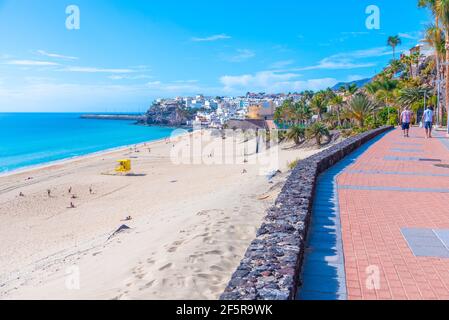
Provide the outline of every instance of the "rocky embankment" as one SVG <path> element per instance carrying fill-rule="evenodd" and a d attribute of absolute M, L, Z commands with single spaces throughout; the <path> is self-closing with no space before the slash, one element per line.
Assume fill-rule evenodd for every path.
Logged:
<path fill-rule="evenodd" d="M 170 106 L 158 105 L 156 104 L 151 107 L 146 114 L 145 124 L 150 125 L 160 125 L 178 127 L 187 125 L 190 121 L 194 119 L 195 111 L 175 106 Z"/>

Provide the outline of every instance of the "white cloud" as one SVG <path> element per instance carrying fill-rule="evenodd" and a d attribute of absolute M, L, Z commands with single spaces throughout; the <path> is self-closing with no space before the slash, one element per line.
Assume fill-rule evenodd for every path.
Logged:
<path fill-rule="evenodd" d="M 401 38 L 412 40 L 419 40 L 421 38 L 422 34 L 420 31 L 414 31 L 416 32 L 400 33 L 397 35 Z"/>
<path fill-rule="evenodd" d="M 263 71 L 255 74 L 248 74 L 236 76 L 232 76 L 226 75 L 221 77 L 220 81 L 224 86 L 226 90 L 229 90 L 236 87 L 254 87 L 258 88 L 265 87 L 269 87 L 276 83 L 288 81 L 295 78 L 299 77 L 299 75 L 294 73 L 278 73 L 274 71 Z"/>
<path fill-rule="evenodd" d="M 349 75 L 347 78 L 347 82 L 359 81 L 360 80 L 368 78 L 365 76 L 366 77 L 359 75 Z"/>
<path fill-rule="evenodd" d="M 160 81 L 156 81 L 148 82 L 146 85 L 148 88 L 157 92 L 168 93 L 172 93 L 178 95 L 185 93 L 202 92 L 203 88 L 198 85 L 196 80 L 179 80 L 168 83 L 165 83 Z"/>
<path fill-rule="evenodd" d="M 374 48 L 354 51 L 335 54 L 321 60 L 317 65 L 300 68 L 296 69 L 300 71 L 313 70 L 323 70 L 321 69 L 330 70 L 355 69 L 363 68 L 367 68 L 376 66 L 376 63 L 372 62 L 360 62 L 356 61 L 356 60 L 386 56 L 392 54 L 392 51 L 385 47 L 378 47 Z"/>
<path fill-rule="evenodd" d="M 280 92 L 311 90 L 318 90 L 333 86 L 338 82 L 336 79 L 330 78 L 303 80 L 294 80 L 301 75 L 294 73 L 286 73 L 271 71 L 264 71 L 254 74 L 249 74 L 234 76 L 227 75 L 220 78 L 220 81 L 224 87 L 223 90 L 228 93 L 240 93 L 248 91 Z"/>
<path fill-rule="evenodd" d="M 193 80 L 177 80 L 173 82 L 176 83 L 186 83 L 190 84 L 194 83 L 198 83 L 200 81 L 196 80 L 192 79 Z"/>
<path fill-rule="evenodd" d="M 108 77 L 108 78 L 112 80 L 133 80 L 150 79 L 154 77 L 147 75 L 128 75 L 124 74 L 120 75 L 116 74 L 114 74 Z"/>
<path fill-rule="evenodd" d="M 347 69 L 366 68 L 375 66 L 377 64 L 371 63 L 355 63 L 348 59 L 347 59 L 326 58 L 322 60 L 317 65 L 302 68 L 298 69 L 302 71 L 313 70 L 317 70 L 324 69 L 328 70 Z"/>
<path fill-rule="evenodd" d="M 50 53 L 43 50 L 37 50 L 37 54 L 48 57 L 57 59 L 72 60 L 77 60 L 80 58 L 72 56 L 67 56 L 59 54 L 54 53 Z"/>
<path fill-rule="evenodd" d="M 221 40 L 231 39 L 232 37 L 225 34 L 216 34 L 218 35 L 214 35 L 202 38 L 196 37 L 192 38 L 192 41 L 197 42 L 211 42 Z"/>
<path fill-rule="evenodd" d="M 243 62 L 252 58 L 256 56 L 255 52 L 251 50 L 247 49 L 237 49 L 236 52 L 236 54 L 228 56 L 222 56 L 223 59 L 229 62 L 233 62 L 237 63 L 239 62 Z"/>
<path fill-rule="evenodd" d="M 272 69 L 279 69 L 284 68 L 288 66 L 293 64 L 296 61 L 292 60 L 281 60 L 283 61 L 278 61 L 274 63 L 269 67 Z"/>
<path fill-rule="evenodd" d="M 55 66 L 59 65 L 58 63 L 47 61 L 27 60 L 11 60 L 6 62 L 6 64 L 10 65 L 25 66 Z"/>
<path fill-rule="evenodd" d="M 392 53 L 392 52 L 389 48 L 385 47 L 376 47 L 374 48 L 366 49 L 336 54 L 330 57 L 342 58 L 340 57 L 347 58 L 368 58 L 379 57 L 389 55 L 393 54 Z"/>
<path fill-rule="evenodd" d="M 122 69 L 118 68 L 118 69 L 111 68 L 107 68 L 87 67 L 73 66 L 69 66 L 65 68 L 60 70 L 61 71 L 69 72 L 88 73 L 112 73 L 123 74 L 136 72 L 135 70 L 131 69 Z"/>
<path fill-rule="evenodd" d="M 366 31 L 358 32 L 350 31 L 352 32 L 341 32 L 342 35 L 349 35 L 353 36 L 366 35 L 370 33 Z"/>

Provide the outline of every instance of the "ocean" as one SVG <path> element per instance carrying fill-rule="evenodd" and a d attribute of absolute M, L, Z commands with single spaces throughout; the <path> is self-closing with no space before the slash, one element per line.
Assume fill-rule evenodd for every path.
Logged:
<path fill-rule="evenodd" d="M 0 174 L 18 169 L 89 154 L 104 150 L 170 137 L 174 129 L 165 127 L 149 127 L 134 125 L 135 121 L 80 119 L 81 114 L 73 113 L 0 113 Z"/>

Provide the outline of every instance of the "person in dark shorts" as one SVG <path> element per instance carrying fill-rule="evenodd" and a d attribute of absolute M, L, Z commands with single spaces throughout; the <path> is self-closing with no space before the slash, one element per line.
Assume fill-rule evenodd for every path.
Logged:
<path fill-rule="evenodd" d="M 432 138 L 432 130 L 433 126 L 434 114 L 432 106 L 429 105 L 424 112 L 422 120 L 425 130 L 427 139 Z"/>
<path fill-rule="evenodd" d="M 404 137 L 409 137 L 410 123 L 411 123 L 412 113 L 409 109 L 407 106 L 402 113 L 401 112 L 400 121 L 402 125 L 402 129 L 404 134 Z"/>

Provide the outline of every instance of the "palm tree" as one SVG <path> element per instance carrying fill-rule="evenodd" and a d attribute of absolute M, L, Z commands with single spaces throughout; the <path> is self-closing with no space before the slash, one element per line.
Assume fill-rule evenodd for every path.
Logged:
<path fill-rule="evenodd" d="M 352 118 L 358 122 L 360 128 L 363 128 L 366 117 L 373 113 L 377 108 L 377 104 L 370 99 L 363 93 L 358 93 L 347 103 L 348 107 L 348 111 Z"/>
<path fill-rule="evenodd" d="M 410 106 L 416 103 L 424 101 L 423 105 L 425 108 L 426 101 L 432 94 L 432 89 L 425 87 L 419 88 L 421 87 L 412 87 L 408 88 L 405 88 L 400 91 L 399 98 L 399 102 L 405 106 Z"/>
<path fill-rule="evenodd" d="M 440 19 L 439 0 L 418 0 L 418 7 L 430 9 L 433 15 L 435 20 L 434 25 L 429 27 L 426 32 L 426 39 L 423 41 L 426 42 L 430 45 L 435 49 L 435 57 L 437 73 L 436 78 L 437 103 L 438 113 L 438 121 L 442 122 L 443 113 L 443 109 L 440 103 L 440 99 L 439 95 L 440 89 L 441 72 L 440 67 L 440 61 L 443 61 L 446 54 L 442 31 L 440 27 Z M 447 102 L 447 95 L 446 100 Z M 446 90 L 447 93 L 447 87 Z"/>
<path fill-rule="evenodd" d="M 390 64 L 389 68 L 393 75 L 395 75 L 399 72 L 403 72 L 405 68 L 404 67 L 404 62 L 408 61 L 407 60 L 407 55 L 400 60 L 392 60 Z M 410 74 L 411 76 L 411 71 Z"/>
<path fill-rule="evenodd" d="M 440 91 L 440 86 L 442 70 L 440 68 L 440 62 L 444 60 L 446 52 L 445 51 L 445 46 L 444 35 L 442 31 L 438 26 L 434 25 L 430 25 L 426 30 L 425 35 L 425 39 L 422 41 L 434 48 L 435 53 L 436 75 L 435 84 L 436 82 L 435 90 L 438 97 L 437 105 L 438 111 L 438 121 L 441 123 L 443 115 L 443 109 L 440 103 L 439 95 Z"/>
<path fill-rule="evenodd" d="M 396 80 L 386 79 L 382 79 L 377 82 L 379 87 L 378 91 L 376 92 L 376 96 L 375 96 L 377 100 L 382 101 L 386 107 L 395 103 L 397 94 L 397 88 L 399 84 L 400 83 Z M 389 110 L 388 112 L 388 119 L 389 117 Z"/>
<path fill-rule="evenodd" d="M 425 88 L 413 87 L 411 88 L 405 88 L 401 90 L 400 91 L 399 101 L 405 105 L 409 105 L 413 104 L 417 102 L 421 102 L 424 98 L 424 97 L 429 98 L 431 95 L 432 90 L 429 88 Z"/>
<path fill-rule="evenodd" d="M 278 108 L 276 110 L 274 116 L 274 120 L 283 124 L 291 124 L 293 120 L 293 116 L 294 106 L 293 102 L 291 99 L 287 99 L 289 100 L 284 101 L 282 105 Z"/>
<path fill-rule="evenodd" d="M 306 130 L 306 135 L 308 139 L 310 139 L 315 138 L 318 146 L 321 146 L 321 142 L 323 137 L 329 137 L 330 133 L 328 129 L 324 124 L 320 122 L 316 122 Z"/>
<path fill-rule="evenodd" d="M 446 97 L 446 111 L 449 110 L 449 81 L 448 77 L 449 73 L 449 0 L 437 0 L 435 6 L 435 14 L 441 21 L 441 23 L 445 32 L 445 40 L 446 56 L 445 60 L 446 64 L 446 93 L 445 91 Z"/>
<path fill-rule="evenodd" d="M 337 109 L 335 109 L 337 116 L 338 125 L 340 126 L 342 125 L 340 113 L 341 113 L 341 109 L 343 105 L 344 101 L 343 97 L 339 95 L 335 95 L 333 99 L 331 100 L 331 104 Z"/>
<path fill-rule="evenodd" d="M 365 88 L 365 92 L 367 92 L 371 97 L 375 97 L 376 94 L 380 89 L 379 81 L 377 80 L 375 81 L 373 81 L 365 85 L 364 90 Z"/>
<path fill-rule="evenodd" d="M 325 95 L 325 93 L 321 92 L 315 94 L 310 103 L 310 106 L 313 111 L 318 115 L 318 119 L 321 120 L 322 118 L 322 114 L 326 112 L 327 110 L 327 101 Z"/>
<path fill-rule="evenodd" d="M 392 47 L 393 51 L 393 60 L 396 60 L 396 56 L 395 53 L 396 47 L 402 44 L 402 42 L 398 35 L 394 36 L 391 36 L 388 38 L 387 45 Z"/>
<path fill-rule="evenodd" d="M 313 97 L 314 96 L 314 92 L 309 90 L 308 90 L 301 92 L 301 101 L 304 103 L 309 103 Z"/>
<path fill-rule="evenodd" d="M 437 13 L 436 14 L 437 8 L 437 2 L 440 0 L 418 0 L 418 7 L 423 8 L 427 8 L 431 10 L 435 18 L 435 26 L 439 27 L 439 17 Z"/>
<path fill-rule="evenodd" d="M 287 139 L 290 140 L 294 141 L 296 145 L 299 145 L 304 138 L 305 138 L 305 134 L 306 130 L 304 126 L 300 125 L 295 125 L 291 127 L 287 133 Z"/>
<path fill-rule="evenodd" d="M 294 107 L 294 114 L 293 116 L 296 122 L 302 124 L 306 124 L 308 120 L 312 117 L 312 112 L 309 106 L 306 104 L 302 102 L 297 102 Z"/>

